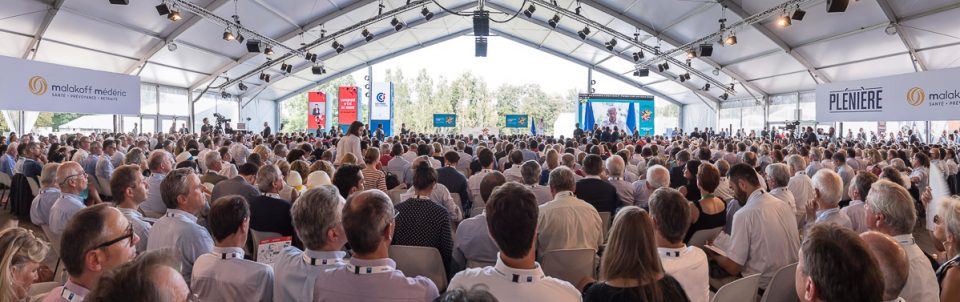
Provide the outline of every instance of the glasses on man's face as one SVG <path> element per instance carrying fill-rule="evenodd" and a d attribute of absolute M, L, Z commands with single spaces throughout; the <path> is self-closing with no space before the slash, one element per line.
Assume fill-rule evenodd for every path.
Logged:
<path fill-rule="evenodd" d="M 127 230 L 119 237 L 96 246 L 90 250 L 97 250 L 95 249 L 105 248 L 124 240 L 129 238 L 128 248 L 134 246 L 133 240 L 134 232 L 132 224 L 128 224 Z"/>
<path fill-rule="evenodd" d="M 66 184 L 70 179 L 70 178 L 78 176 L 83 176 L 83 178 L 86 178 L 86 173 L 80 173 L 76 174 L 70 175 L 66 177 L 61 181 L 61 185 Z"/>

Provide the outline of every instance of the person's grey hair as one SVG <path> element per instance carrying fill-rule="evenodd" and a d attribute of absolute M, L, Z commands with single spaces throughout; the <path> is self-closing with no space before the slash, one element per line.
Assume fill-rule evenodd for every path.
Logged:
<path fill-rule="evenodd" d="M 520 169 L 521 174 L 523 183 L 527 185 L 532 185 L 538 183 L 540 176 L 541 172 L 541 168 L 539 164 L 534 160 L 528 160 L 521 165 Z"/>
<path fill-rule="evenodd" d="M 143 150 L 139 148 L 131 148 L 127 153 L 124 158 L 124 164 L 131 164 L 140 165 L 145 162 L 145 156 Z"/>
<path fill-rule="evenodd" d="M 955 197 L 946 197 L 941 200 L 941 205 L 938 211 L 942 221 L 945 224 L 946 236 L 953 238 L 954 245 L 956 245 L 956 239 L 960 239 L 960 200 Z"/>
<path fill-rule="evenodd" d="M 295 230 L 305 247 L 312 250 L 318 250 L 327 244 L 327 231 L 341 223 L 342 208 L 345 201 L 341 196 L 336 186 L 330 185 L 322 185 L 315 188 L 308 190 L 301 195 L 293 205 L 291 209 L 291 214 Z"/>
<path fill-rule="evenodd" d="M 796 154 L 792 154 L 788 156 L 787 156 L 785 160 L 786 164 L 788 164 L 793 170 L 798 171 L 804 171 L 806 166 L 806 163 L 804 159 L 800 156 Z"/>
<path fill-rule="evenodd" d="M 573 155 L 568 153 L 564 153 L 561 157 L 561 159 L 562 165 L 572 169 L 576 167 L 576 157 Z"/>
<path fill-rule="evenodd" d="M 670 177 L 669 172 L 666 168 L 661 165 L 656 165 L 648 168 L 646 173 L 647 181 L 653 189 L 664 187 L 668 187 L 670 183 Z"/>
<path fill-rule="evenodd" d="M 872 185 L 866 199 L 866 204 L 875 212 L 883 214 L 885 223 L 892 231 L 893 236 L 912 233 L 913 228 L 916 222 L 917 214 L 913 199 L 906 189 L 902 186 L 885 179 L 881 179 Z M 817 173 L 818 176 L 825 171 L 833 172 L 829 170 L 823 170 Z"/>
<path fill-rule="evenodd" d="M 204 156 L 204 162 L 206 166 L 206 168 L 211 169 L 212 169 L 212 165 L 213 165 L 221 161 L 222 159 L 219 153 L 220 152 L 210 151 L 212 152 L 207 152 Z"/>
<path fill-rule="evenodd" d="M 50 186 L 58 184 L 56 172 L 60 165 L 59 163 L 49 163 L 44 165 L 41 172 L 40 179 L 41 185 Z"/>
<path fill-rule="evenodd" d="M 268 165 L 259 169 L 256 176 L 256 182 L 258 189 L 262 192 L 270 192 L 273 188 L 273 183 L 278 180 L 281 180 L 281 173 L 278 167 L 274 165 Z"/>
<path fill-rule="evenodd" d="M 774 188 L 784 187 L 788 185 L 791 176 L 789 167 L 785 164 L 781 163 L 776 163 L 772 164 L 768 164 L 765 170 L 767 178 L 772 180 L 775 186 Z"/>
<path fill-rule="evenodd" d="M 834 206 L 838 204 L 842 198 L 843 186 L 842 180 L 837 173 L 829 169 L 823 169 L 817 172 L 812 179 L 812 184 L 815 190 L 819 191 L 821 198 L 821 200 L 829 205 Z"/>
<path fill-rule="evenodd" d="M 890 166 L 891 166 L 899 171 L 903 171 L 907 170 L 906 164 L 905 163 L 902 159 L 898 158 L 895 158 L 890 161 Z"/>
<path fill-rule="evenodd" d="M 576 181 L 574 172 L 570 168 L 563 166 L 557 168 L 550 172 L 549 177 L 548 184 L 550 188 L 557 192 L 562 191 L 571 191 L 575 190 L 576 185 Z"/>
<path fill-rule="evenodd" d="M 163 202 L 168 209 L 179 209 L 179 205 L 177 199 L 180 196 L 189 194 L 190 188 L 187 182 L 190 175 L 196 174 L 193 168 L 179 168 L 181 169 L 176 169 L 167 174 L 160 186 L 161 190 L 161 198 Z"/>
<path fill-rule="evenodd" d="M 811 160 L 819 160 L 821 159 L 822 151 L 818 148 L 814 147 L 816 148 L 812 148 L 809 153 L 809 156 Z"/>
<path fill-rule="evenodd" d="M 618 156 L 611 156 L 605 161 L 606 168 L 611 176 L 618 177 L 623 176 L 625 167 L 625 163 L 622 157 Z"/>
<path fill-rule="evenodd" d="M 750 151 L 746 151 L 742 156 L 742 159 L 743 163 L 750 165 L 752 167 L 757 167 L 758 163 L 758 159 L 756 153 Z"/>

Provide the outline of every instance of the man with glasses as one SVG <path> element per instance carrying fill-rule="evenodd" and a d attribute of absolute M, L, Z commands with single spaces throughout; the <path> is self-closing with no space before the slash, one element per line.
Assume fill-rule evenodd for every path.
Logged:
<path fill-rule="evenodd" d="M 60 252 L 65 269 L 69 276 L 65 285 L 52 290 L 44 297 L 43 302 L 76 302 L 83 301 L 90 291 L 96 288 L 101 275 L 134 259 L 136 255 L 135 247 L 140 238 L 133 232 L 132 226 L 120 211 L 105 204 L 100 204 L 79 211 L 70 221 L 63 233 L 64 238 L 70 238 L 63 241 Z"/>
<path fill-rule="evenodd" d="M 900 185 L 887 180 L 879 180 L 872 185 L 866 197 L 865 208 L 865 223 L 870 230 L 879 232 L 890 236 L 906 250 L 910 268 L 906 284 L 899 295 L 906 301 L 940 301 L 939 290 L 936 277 L 930 262 L 916 243 L 912 233 L 917 217 L 916 209 L 911 196 L 906 189 Z"/>
<path fill-rule="evenodd" d="M 86 189 L 88 184 L 87 175 L 79 164 L 75 162 L 65 162 L 57 170 L 57 179 L 60 184 L 61 195 L 54 203 L 50 211 L 50 231 L 56 236 L 64 232 L 68 222 L 73 215 L 85 207 L 84 201 L 80 195 L 83 190 Z"/>
<path fill-rule="evenodd" d="M 181 273 L 187 283 L 190 283 L 193 264 L 199 256 L 211 252 L 213 248 L 213 242 L 207 229 L 197 223 L 197 215 L 205 206 L 202 189 L 199 178 L 192 168 L 180 168 L 172 171 L 164 178 L 159 187 L 162 195 L 162 200 L 167 209 L 165 214 L 152 226 L 146 250 L 150 251 L 165 248 L 173 248 L 180 253 L 183 268 Z"/>
<path fill-rule="evenodd" d="M 136 234 L 141 238 L 140 242 L 136 246 L 137 252 L 143 252 L 146 250 L 151 224 L 145 220 L 143 214 L 137 210 L 139 204 L 143 203 L 146 197 L 149 186 L 142 174 L 138 165 L 125 165 L 115 169 L 110 180 L 110 188 L 118 208 L 131 223 Z"/>
<path fill-rule="evenodd" d="M 216 200 L 210 208 L 209 225 L 216 242 L 212 252 L 200 256 L 196 261 L 193 272 L 191 287 L 202 301 L 272 301 L 273 296 L 274 274 L 272 267 L 266 264 L 245 260 L 243 246 L 247 240 L 250 227 L 250 210 L 245 199 L 238 195 L 229 195 Z"/>

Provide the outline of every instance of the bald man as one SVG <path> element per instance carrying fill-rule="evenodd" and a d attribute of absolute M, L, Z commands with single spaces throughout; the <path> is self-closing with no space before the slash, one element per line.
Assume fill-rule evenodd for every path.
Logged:
<path fill-rule="evenodd" d="M 890 237 L 882 233 L 874 231 L 870 231 L 860 234 L 860 236 L 877 259 L 884 281 L 884 286 L 883 301 L 906 301 L 900 297 L 900 293 L 906 284 L 910 268 L 906 252 L 903 247 Z"/>
<path fill-rule="evenodd" d="M 65 162 L 57 168 L 56 178 L 60 185 L 61 195 L 54 203 L 50 211 L 49 223 L 51 232 L 58 236 L 62 233 L 67 223 L 73 215 L 85 207 L 84 201 L 80 194 L 86 188 L 88 183 L 87 176 L 80 164 L 73 162 Z"/>

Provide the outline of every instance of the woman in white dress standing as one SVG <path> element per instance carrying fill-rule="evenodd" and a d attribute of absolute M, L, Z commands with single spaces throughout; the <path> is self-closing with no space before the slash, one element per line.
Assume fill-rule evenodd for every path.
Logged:
<path fill-rule="evenodd" d="M 347 131 L 347 135 L 343 137 L 338 141 L 336 149 L 336 155 L 334 163 L 335 166 L 339 166 L 344 156 L 349 153 L 353 154 L 357 158 L 362 158 L 361 141 L 360 134 L 361 130 L 364 125 L 361 121 L 354 121 L 349 127 Z"/>

